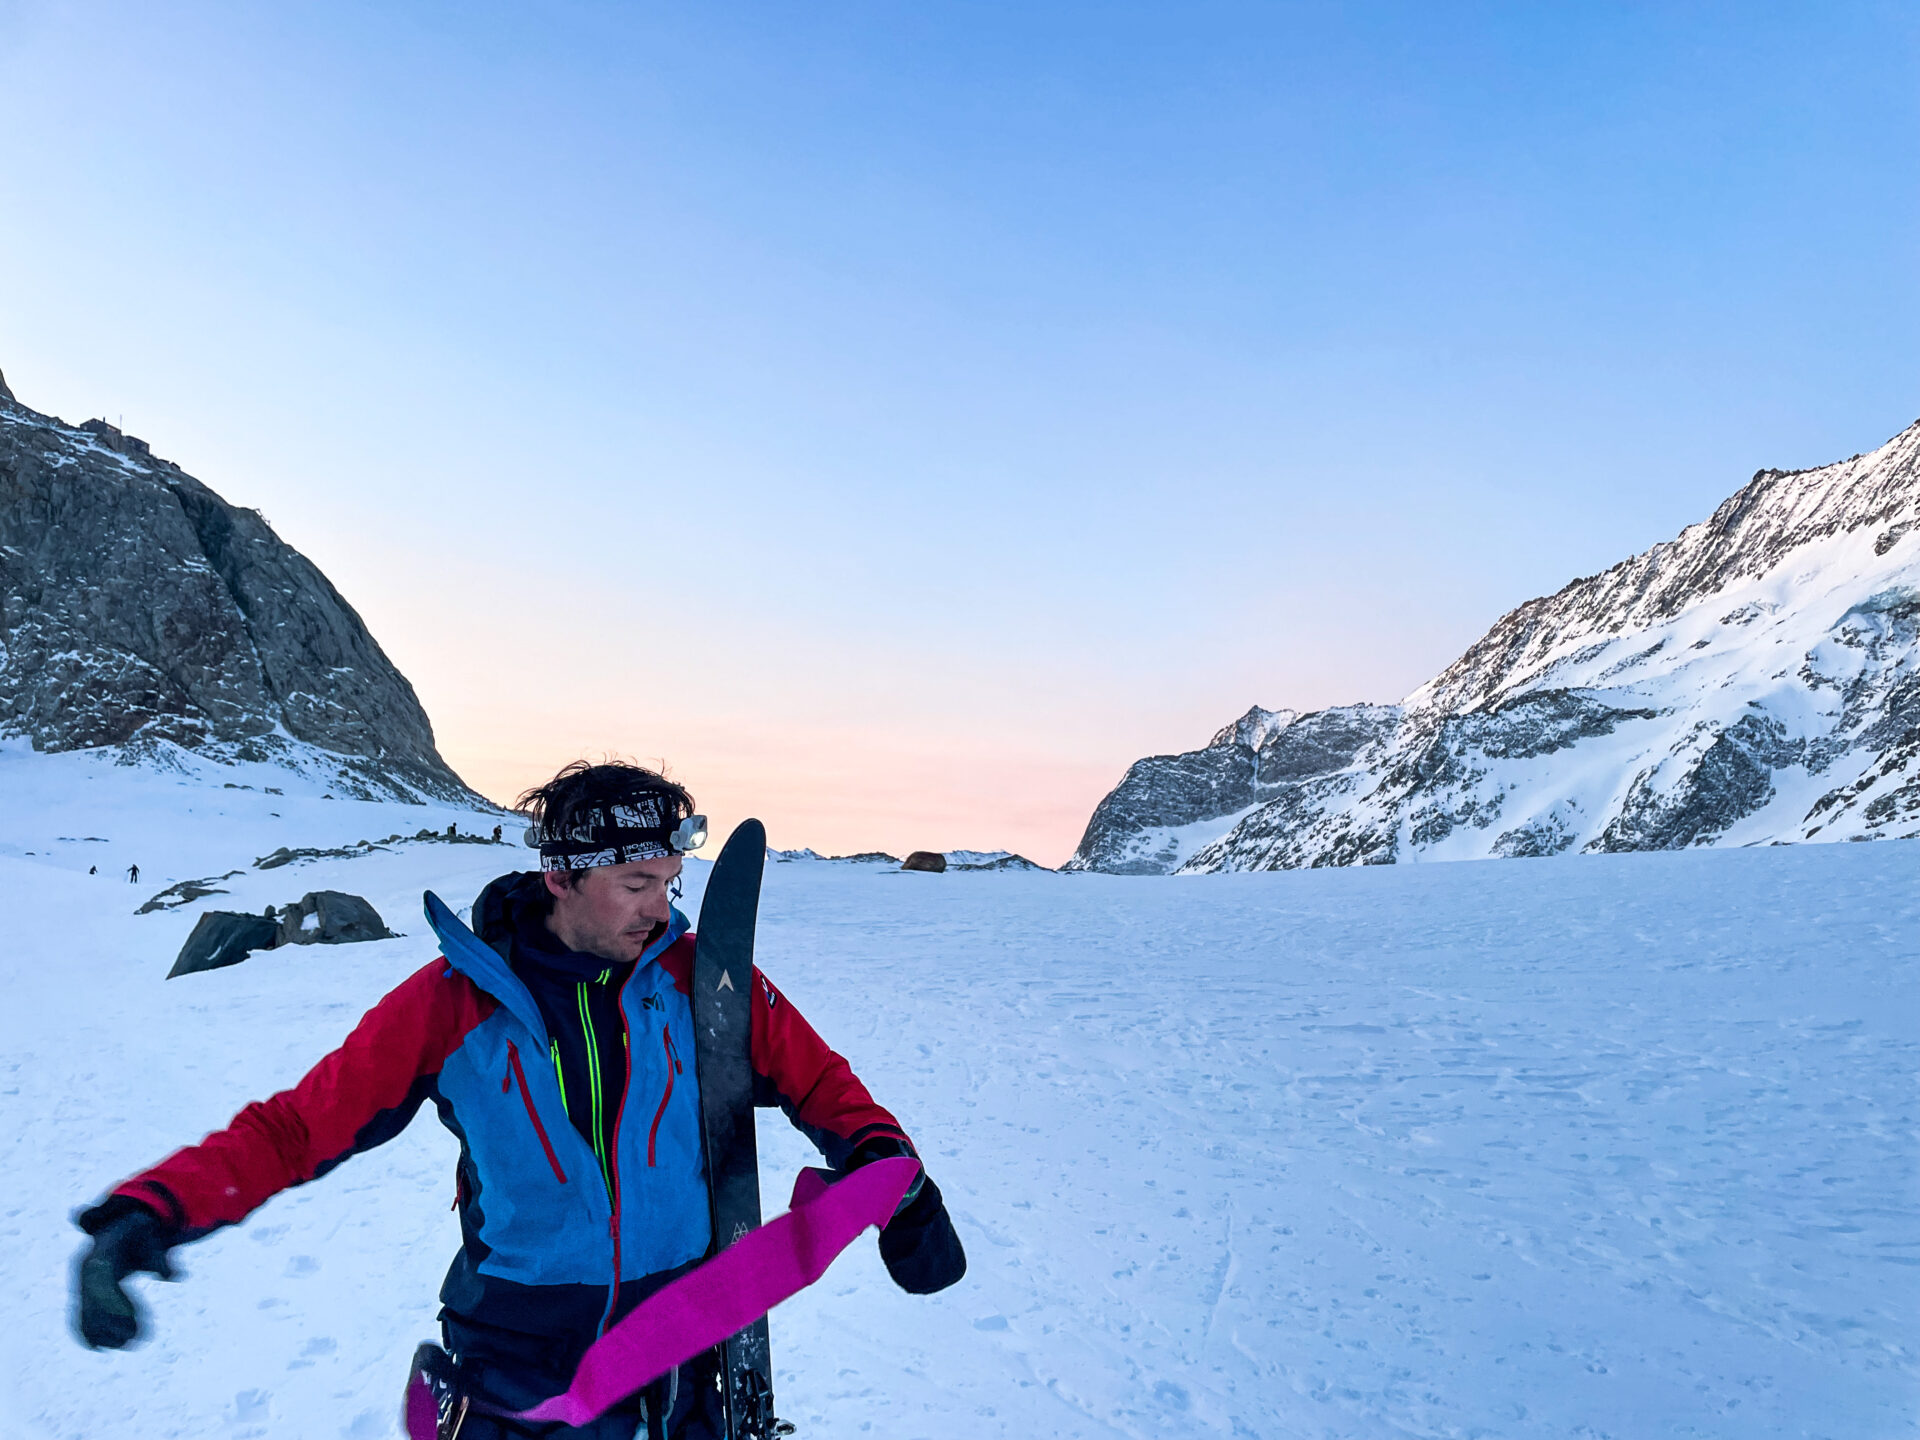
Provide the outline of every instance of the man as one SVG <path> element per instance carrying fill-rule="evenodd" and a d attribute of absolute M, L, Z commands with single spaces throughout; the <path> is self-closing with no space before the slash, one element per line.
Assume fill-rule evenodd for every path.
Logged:
<path fill-rule="evenodd" d="M 76 1329 L 89 1346 L 119 1348 L 139 1334 L 140 1316 L 121 1283 L 136 1270 L 171 1278 L 168 1250 L 240 1220 L 276 1192 L 318 1177 L 353 1154 L 396 1136 L 428 1098 L 461 1143 L 455 1184 L 464 1242 L 441 1289 L 443 1335 L 456 1387 L 489 1410 L 521 1410 L 565 1389 L 586 1346 L 651 1293 L 704 1258 L 711 1247 L 689 995 L 695 937 L 674 904 L 683 855 L 705 836 L 686 789 L 638 766 L 576 763 L 521 799 L 543 869 L 499 877 L 474 902 L 471 930 L 429 894 L 428 907 L 443 953 L 372 1008 L 345 1042 L 292 1089 L 244 1109 L 227 1128 L 121 1184 L 77 1221 L 94 1239 L 76 1269 Z M 757 1104 L 779 1105 L 838 1171 L 915 1151 L 902 1128 L 756 967 L 750 1042 Z M 476 1408 L 465 1416 L 459 1440 L 528 1436 L 606 1439 L 719 1436 L 717 1363 L 709 1353 L 587 1427 L 519 1426 Z M 966 1262 L 936 1186 L 923 1175 L 881 1235 L 882 1256 L 902 1289 L 927 1294 L 959 1279 Z"/>

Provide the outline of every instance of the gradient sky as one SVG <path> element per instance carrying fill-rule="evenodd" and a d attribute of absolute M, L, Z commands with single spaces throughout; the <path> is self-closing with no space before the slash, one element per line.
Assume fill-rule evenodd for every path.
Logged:
<path fill-rule="evenodd" d="M 721 824 L 758 812 L 779 846 L 1008 848 L 1057 864 L 1131 759 L 1196 746 L 1252 703 L 1301 708 L 1404 696 L 1515 604 L 1675 534 L 1765 466 L 1813 466 L 1875 446 L 1920 416 L 1920 10 L 1904 4 L 1106 4 L 0 3 L 0 368 L 24 402 L 74 421 L 105 414 L 273 525 L 324 569 L 417 687 L 449 761 L 484 792 L 506 798 L 581 752 L 667 759 Z"/>

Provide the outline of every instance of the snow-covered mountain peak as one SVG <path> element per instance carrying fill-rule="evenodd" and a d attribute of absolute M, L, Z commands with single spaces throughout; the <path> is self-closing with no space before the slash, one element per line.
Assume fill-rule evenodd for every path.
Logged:
<path fill-rule="evenodd" d="M 1291 709 L 1269 710 L 1255 705 L 1236 721 L 1216 732 L 1209 742 L 1209 746 L 1226 745 L 1242 745 L 1258 751 L 1273 736 L 1300 719 L 1300 712 Z"/>
<path fill-rule="evenodd" d="M 1244 869 L 1850 838 L 1920 834 L 1920 423 L 1877 450 L 1811 471 L 1762 471 L 1701 523 L 1633 558 L 1516 608 L 1401 707 L 1352 707 L 1289 719 L 1249 752 L 1241 736 L 1264 723 L 1259 709 L 1220 732 L 1206 750 L 1140 762 L 1096 813 L 1074 867 Z M 1333 717 L 1363 739 L 1335 763 L 1285 769 L 1267 762 Z M 1245 751 L 1256 765 L 1239 788 L 1216 780 Z M 1173 830 L 1205 838 L 1191 849 L 1166 843 Z"/>
<path fill-rule="evenodd" d="M 1546 682 L 1567 686 L 1589 683 L 1626 658 L 1617 641 L 1644 636 L 1634 655 L 1645 655 L 1670 634 L 1654 633 L 1700 609 L 1725 601 L 1711 618 L 1745 626 L 1778 608 L 1818 601 L 1822 588 L 1846 589 L 1854 578 L 1887 571 L 1886 560 L 1920 525 L 1920 421 L 1877 449 L 1831 465 L 1800 471 L 1762 470 L 1707 519 L 1600 574 L 1572 582 L 1554 595 L 1530 601 L 1503 617 L 1453 664 L 1406 699 L 1409 711 L 1457 711 L 1497 706 L 1504 697 Z M 1683 629 L 1689 646 L 1712 636 Z"/>

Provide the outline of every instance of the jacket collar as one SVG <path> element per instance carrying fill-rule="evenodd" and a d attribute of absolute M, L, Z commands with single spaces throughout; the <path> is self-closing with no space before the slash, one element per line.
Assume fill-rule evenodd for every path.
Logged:
<path fill-rule="evenodd" d="M 498 1001 L 545 1044 L 550 1038 L 538 1007 L 525 983 L 513 972 L 503 951 L 481 939 L 432 890 L 423 894 L 424 913 L 442 946 L 443 957 L 449 964 Z M 671 907 L 668 928 L 645 948 L 637 963 L 636 970 L 653 961 L 683 936 L 690 926 L 686 916 L 676 907 Z"/>

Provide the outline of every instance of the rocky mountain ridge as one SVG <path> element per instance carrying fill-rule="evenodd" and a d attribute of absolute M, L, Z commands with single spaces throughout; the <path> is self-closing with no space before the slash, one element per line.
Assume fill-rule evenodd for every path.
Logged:
<path fill-rule="evenodd" d="M 73 426 L 19 403 L 0 376 L 0 740 L 23 737 L 43 752 L 108 747 L 130 763 L 175 764 L 183 753 L 214 761 L 266 761 L 311 776 L 357 798 L 434 799 L 483 805 L 438 754 L 429 721 L 410 685 L 319 569 L 279 538 L 257 512 L 232 506 L 201 482 L 102 419 Z"/>
<path fill-rule="evenodd" d="M 1400 706 L 1349 706 L 1302 715 L 1254 709 L 1197 751 L 1139 761 L 1099 806 L 1068 868 L 1128 873 L 1203 872 L 1920 835 L 1920 423 L 1875 451 L 1810 471 L 1761 471 L 1703 522 L 1602 573 L 1520 606 Z"/>

